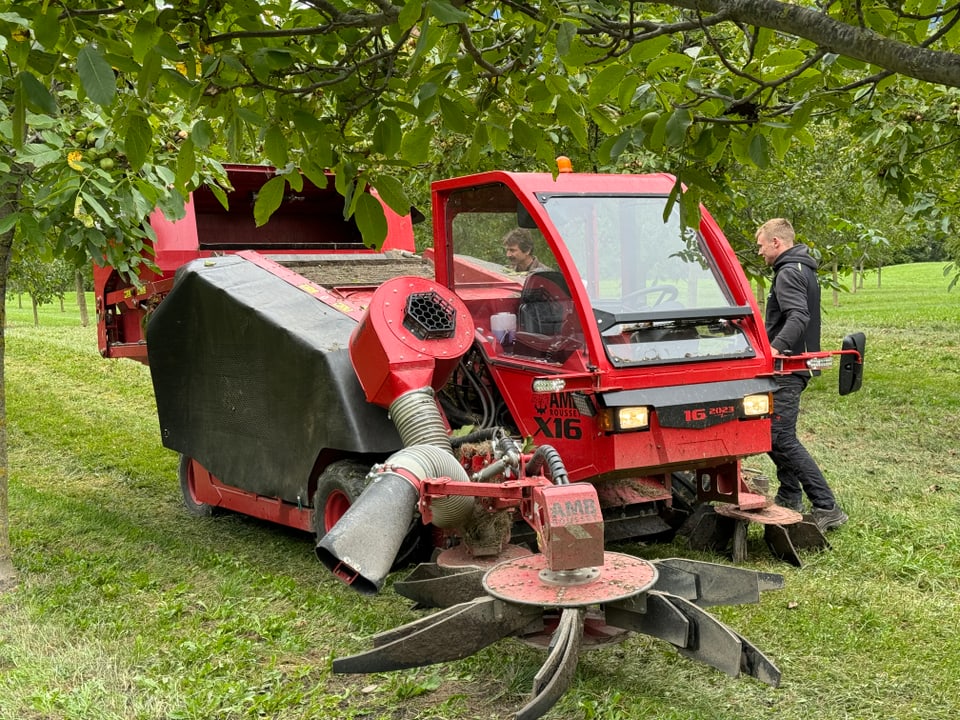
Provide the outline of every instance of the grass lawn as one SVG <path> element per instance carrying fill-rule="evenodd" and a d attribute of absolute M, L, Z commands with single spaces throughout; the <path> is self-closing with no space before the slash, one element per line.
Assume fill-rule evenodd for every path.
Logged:
<path fill-rule="evenodd" d="M 407 601 L 387 590 L 375 598 L 360 597 L 334 579 L 315 559 L 310 536 L 234 515 L 195 519 L 181 508 L 176 455 L 161 446 L 148 369 L 135 363 L 100 359 L 94 327 L 81 328 L 74 305 L 42 307 L 40 327 L 34 327 L 31 308 L 8 299 L 6 384 L 9 435 L 11 540 L 21 584 L 0 598 L 0 720 L 113 720 L 502 718 L 521 705 L 544 656 L 511 638 L 463 661 L 397 673 L 356 676 L 331 674 L 331 658 L 365 649 L 367 636 L 417 617 Z M 843 399 L 836 394 L 836 371 L 828 371 L 805 394 L 800 434 L 827 474 L 851 520 L 830 536 L 832 550 L 805 555 L 801 570 L 774 562 L 766 553 L 759 527 L 751 528 L 748 567 L 784 574 L 786 589 L 766 594 L 759 605 L 714 609 L 714 613 L 768 654 L 784 673 L 777 690 L 749 678 L 734 679 L 686 660 L 664 643 L 642 636 L 582 655 L 573 687 L 546 717 L 556 720 L 638 718 L 665 720 L 955 720 L 960 701 L 960 289 L 948 293 L 939 262 L 886 268 L 879 288 L 876 275 L 868 276 L 865 288 L 825 308 L 824 345 L 836 348 L 845 332 L 862 329 L 868 336 L 864 389 Z M 690 551 L 680 539 L 671 545 L 620 548 L 652 557 L 680 556 L 725 561 Z M 772 465 L 761 455 L 746 464 L 769 473 Z"/>

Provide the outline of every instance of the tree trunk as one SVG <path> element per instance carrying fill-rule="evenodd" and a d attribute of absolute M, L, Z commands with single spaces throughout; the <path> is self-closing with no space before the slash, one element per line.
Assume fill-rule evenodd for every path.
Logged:
<path fill-rule="evenodd" d="M 0 593 L 13 588 L 17 583 L 17 573 L 12 560 L 12 551 L 10 543 L 8 496 L 8 458 L 7 425 L 5 394 L 5 358 L 6 294 L 9 266 L 14 230 L 0 234 Z M 19 187 L 15 185 L 8 185 L 0 195 L 0 218 L 5 218 L 17 210 L 19 197 Z"/>
<path fill-rule="evenodd" d="M 881 284 L 882 266 L 878 265 L 877 270 L 877 288 L 879 289 L 881 286 Z"/>
<path fill-rule="evenodd" d="M 84 287 L 84 278 L 81 270 L 76 271 L 75 278 L 77 302 L 80 314 L 80 318 L 82 327 L 87 327 L 89 323 L 89 318 Z"/>
<path fill-rule="evenodd" d="M 32 306 L 33 310 L 34 324 L 35 327 L 39 327 L 39 316 L 38 309 L 39 305 L 35 297 L 31 295 Z"/>

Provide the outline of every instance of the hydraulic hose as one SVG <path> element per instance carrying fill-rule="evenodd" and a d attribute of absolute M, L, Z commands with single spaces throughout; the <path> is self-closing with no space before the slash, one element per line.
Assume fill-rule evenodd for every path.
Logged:
<path fill-rule="evenodd" d="M 551 445 L 541 445 L 536 450 L 531 458 L 525 467 L 525 473 L 528 475 L 534 475 L 539 473 L 544 464 L 547 465 L 549 474 L 554 484 L 559 485 L 565 485 L 569 483 L 567 472 L 559 454 Z"/>

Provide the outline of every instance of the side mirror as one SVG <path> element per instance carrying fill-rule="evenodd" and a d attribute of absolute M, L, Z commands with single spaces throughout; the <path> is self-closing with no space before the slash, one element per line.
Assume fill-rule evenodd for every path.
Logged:
<path fill-rule="evenodd" d="M 862 384 L 863 361 L 865 350 L 865 335 L 861 332 L 857 332 L 848 335 L 842 340 L 841 351 L 856 351 L 860 356 L 845 352 L 840 355 L 839 382 L 839 395 L 847 395 L 860 389 Z"/>
<path fill-rule="evenodd" d="M 521 228 L 530 229 L 538 229 L 536 222 L 530 213 L 519 200 L 517 203 L 517 226 Z"/>

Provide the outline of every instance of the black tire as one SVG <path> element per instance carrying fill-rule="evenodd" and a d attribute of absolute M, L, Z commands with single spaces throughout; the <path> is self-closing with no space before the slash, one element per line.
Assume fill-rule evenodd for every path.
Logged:
<path fill-rule="evenodd" d="M 318 543 L 350 506 L 355 503 L 366 486 L 369 467 L 352 460 L 344 460 L 331 463 L 326 467 L 319 477 L 312 501 L 314 512 L 314 529 Z"/>
<path fill-rule="evenodd" d="M 673 472 L 671 478 L 672 507 L 666 509 L 662 514 L 663 519 L 670 525 L 674 532 L 684 535 L 687 529 L 684 525 L 702 503 L 698 499 L 695 473 L 687 471 Z"/>
<path fill-rule="evenodd" d="M 313 523 L 317 545 L 347 509 L 360 497 L 367 484 L 370 466 L 351 460 L 340 460 L 332 463 L 326 467 L 319 477 L 313 497 L 314 518 Z M 430 537 L 427 528 L 422 524 L 419 513 L 416 513 L 393 563 L 394 570 L 404 567 L 423 558 L 430 544 L 425 540 Z M 371 532 L 376 532 L 375 528 L 371 528 Z"/>
<path fill-rule="evenodd" d="M 748 556 L 748 522 L 740 520 L 736 520 L 734 528 L 731 550 L 731 555 L 733 563 L 741 563 L 746 561 Z"/>
<path fill-rule="evenodd" d="M 185 455 L 181 454 L 178 475 L 180 487 L 184 505 L 189 514 L 198 517 L 211 517 L 214 513 L 215 507 L 197 500 L 195 490 L 194 463 L 192 459 Z"/>

